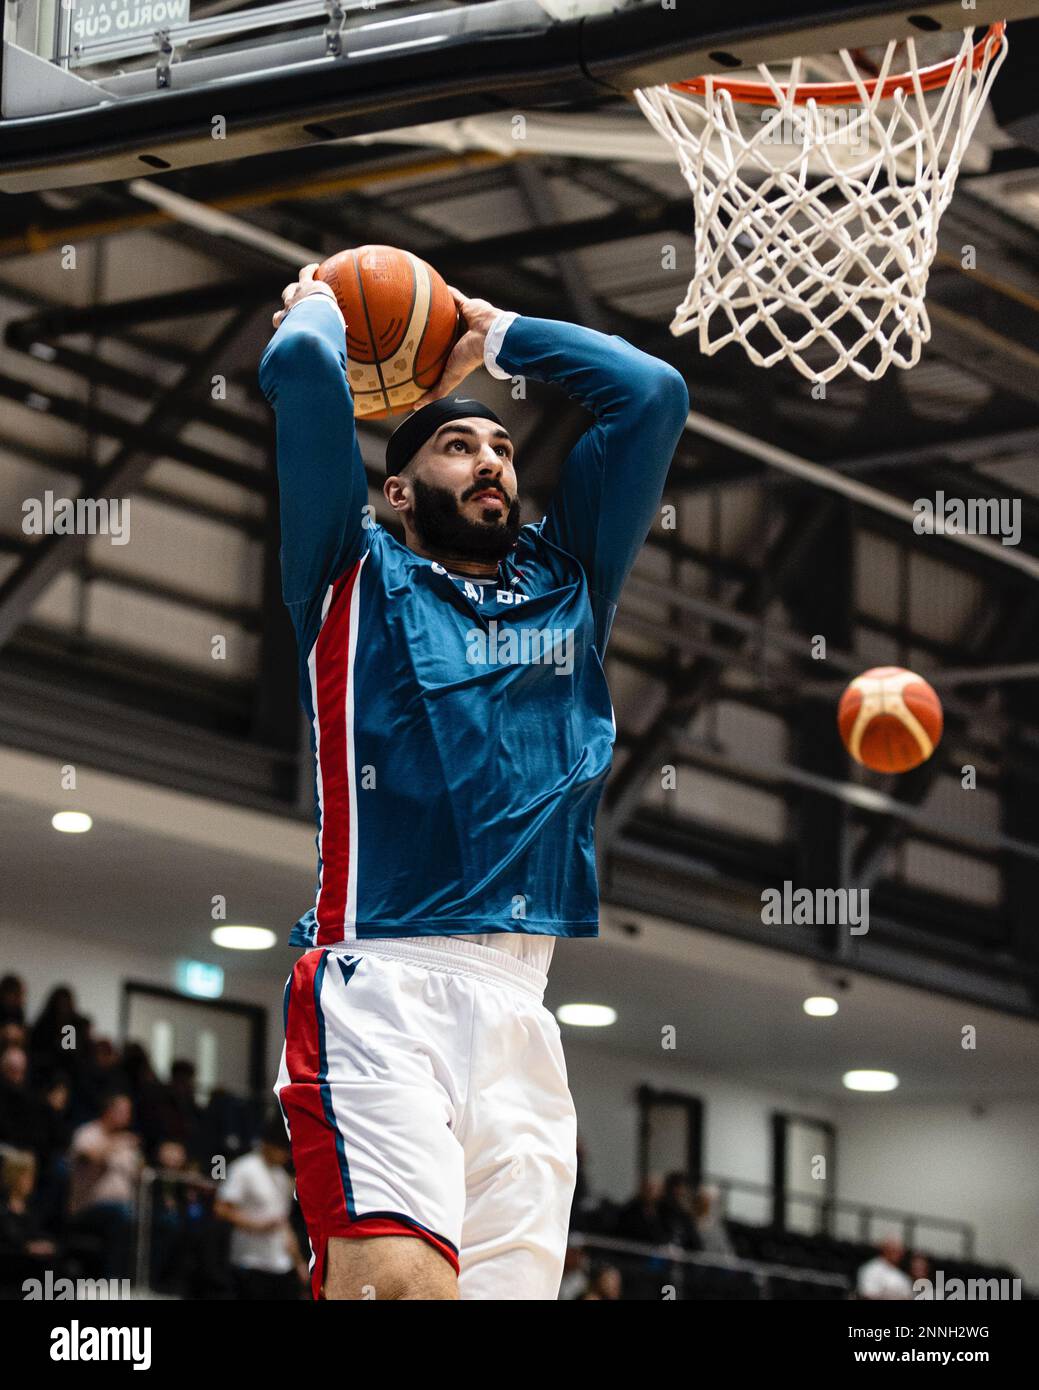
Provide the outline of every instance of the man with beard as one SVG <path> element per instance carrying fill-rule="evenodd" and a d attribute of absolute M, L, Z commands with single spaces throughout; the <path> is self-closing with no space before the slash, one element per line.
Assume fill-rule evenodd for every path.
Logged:
<path fill-rule="evenodd" d="M 567 323 L 506 313 L 452 289 L 466 327 L 440 379 L 387 442 L 384 494 L 404 530 L 403 545 L 373 519 L 348 385 L 344 322 L 331 290 L 307 266 L 285 291 L 259 377 L 276 414 L 284 595 L 299 639 L 302 693 L 315 754 L 319 860 L 317 902 L 294 927 L 290 943 L 304 948 L 285 990 L 286 1043 L 276 1089 L 290 1132 L 300 1202 L 311 1240 L 313 1295 L 339 1299 L 556 1299 L 576 1171 L 575 1120 L 557 1023 L 541 1002 L 555 937 L 596 936 L 598 911 L 593 827 L 617 732 L 602 664 L 619 592 L 649 529 L 689 406 L 680 373 L 620 339 Z M 548 514 L 522 526 L 513 440 L 497 414 L 479 401 L 449 394 L 479 364 L 500 379 L 524 377 L 557 384 L 594 418 L 567 458 Z"/>

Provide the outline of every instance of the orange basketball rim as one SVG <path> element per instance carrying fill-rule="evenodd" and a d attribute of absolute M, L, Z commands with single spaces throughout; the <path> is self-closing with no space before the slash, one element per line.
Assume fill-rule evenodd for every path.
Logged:
<path fill-rule="evenodd" d="M 862 103 L 863 91 L 869 99 L 890 100 L 898 92 L 932 91 L 947 86 L 963 62 L 962 55 L 957 56 L 914 72 L 902 73 L 883 79 L 877 78 L 863 79 L 861 86 L 854 82 L 830 82 L 802 83 L 794 91 L 779 83 L 778 90 L 784 99 L 805 106 L 811 101 L 820 106 L 850 106 Z M 766 82 L 727 78 L 713 75 L 667 84 L 674 90 L 694 95 L 704 95 L 710 80 L 714 91 L 727 91 L 737 103 L 755 106 L 772 106 L 777 104 L 776 89 Z M 986 33 L 974 46 L 970 64 L 975 72 L 983 65 L 990 48 L 1001 43 L 1006 29 L 1005 20 L 991 25 Z"/>

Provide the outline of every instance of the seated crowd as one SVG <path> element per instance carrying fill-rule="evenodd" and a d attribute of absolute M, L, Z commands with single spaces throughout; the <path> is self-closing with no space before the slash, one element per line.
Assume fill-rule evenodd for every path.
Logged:
<path fill-rule="evenodd" d="M 825 1233 L 809 1234 L 726 1219 L 721 1191 L 715 1185 L 694 1185 L 684 1173 L 646 1177 L 630 1200 L 620 1204 L 590 1196 L 586 1168 L 579 1144 L 579 1174 L 571 1220 L 571 1235 L 559 1298 L 565 1300 L 761 1299 L 806 1300 L 834 1299 L 895 1300 L 932 1299 L 936 1259 L 919 1251 L 907 1251 L 900 1240 L 889 1236 L 876 1245 L 839 1239 Z M 1013 1271 L 949 1257 L 938 1260 L 947 1278 L 1013 1280 Z"/>
<path fill-rule="evenodd" d="M 216 1089 L 203 1107 L 197 1103 L 194 1065 L 183 1060 L 173 1062 L 168 1083 L 158 1081 L 144 1047 L 130 1042 L 119 1052 L 107 1038 L 94 1037 L 90 1020 L 78 1012 L 71 988 L 56 987 L 31 1025 L 26 1017 L 24 984 L 9 974 L 0 981 L 0 1297 L 21 1297 L 28 1280 L 90 1279 L 135 1280 L 142 1171 L 147 1167 L 158 1174 L 148 1188 L 147 1278 L 152 1289 L 190 1298 L 298 1298 L 306 1288 L 306 1269 L 288 1170 L 289 1147 L 280 1117 Z"/>

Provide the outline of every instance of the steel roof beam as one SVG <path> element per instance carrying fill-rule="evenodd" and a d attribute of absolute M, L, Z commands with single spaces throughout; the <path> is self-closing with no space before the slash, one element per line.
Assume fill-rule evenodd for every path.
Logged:
<path fill-rule="evenodd" d="M 249 306 L 235 314 L 198 356 L 193 366 L 185 371 L 178 382 L 160 395 L 142 425 L 134 431 L 135 443 L 124 443 L 114 458 L 85 481 L 82 496 L 98 499 L 132 492 L 154 462 L 156 455 L 148 440 L 149 432 L 175 434 L 191 417 L 195 394 L 206 384 L 211 371 L 251 325 L 256 310 Z M 31 611 L 34 603 L 58 574 L 83 556 L 91 539 L 89 535 L 50 535 L 41 538 L 13 573 L 0 584 L 0 649 Z"/>

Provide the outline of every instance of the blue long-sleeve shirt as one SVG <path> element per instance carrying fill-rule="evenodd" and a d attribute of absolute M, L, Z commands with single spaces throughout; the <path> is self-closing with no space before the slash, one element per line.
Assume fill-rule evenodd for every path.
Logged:
<path fill-rule="evenodd" d="M 299 639 L 301 697 L 313 733 L 319 858 L 318 901 L 293 928 L 290 944 L 309 947 L 348 939 L 503 932 L 595 936 L 598 907 L 593 836 L 595 814 L 611 762 L 616 726 L 602 663 L 621 587 L 649 530 L 689 407 L 685 382 L 676 370 L 618 338 L 557 321 L 518 316 L 506 330 L 496 365 L 512 375 L 556 383 L 595 417 L 569 455 L 545 518 L 521 528 L 515 548 L 499 567 L 498 581 L 462 580 L 398 542 L 372 518 L 347 379 L 345 337 L 334 305 L 315 295 L 295 307 L 275 333 L 260 364 L 260 383 L 276 414 L 284 595 Z"/>

